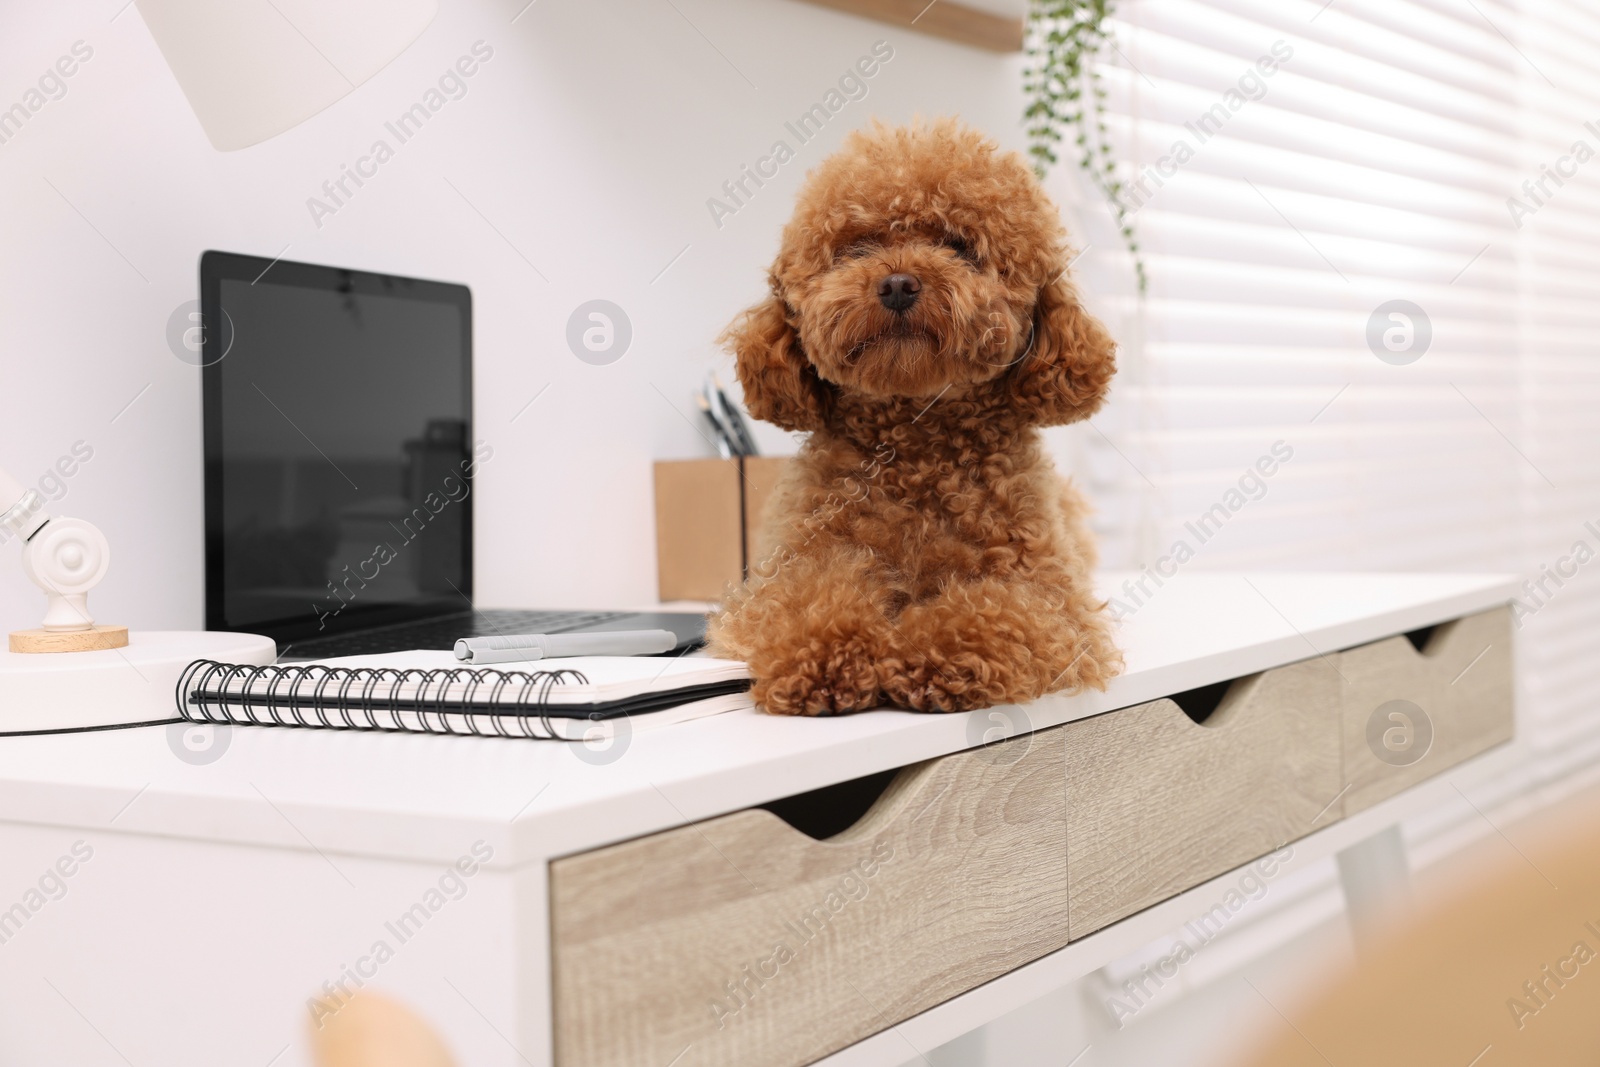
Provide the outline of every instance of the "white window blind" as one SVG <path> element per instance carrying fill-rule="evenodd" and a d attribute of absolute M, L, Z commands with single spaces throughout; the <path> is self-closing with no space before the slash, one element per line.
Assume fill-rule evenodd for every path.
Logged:
<path fill-rule="evenodd" d="M 1600 160 L 1560 164 L 1571 176 L 1517 225 L 1506 201 L 1585 140 L 1600 153 L 1600 17 L 1576 4 L 1542 3 L 1527 11 L 1502 0 L 1130 0 L 1121 4 L 1105 75 L 1109 131 L 1125 172 L 1150 281 L 1144 301 L 1134 298 L 1131 266 L 1104 209 L 1064 165 L 1051 184 L 1076 219 L 1085 286 L 1125 344 L 1112 404 L 1081 437 L 1108 567 L 1133 568 L 1502 571 L 1534 579 L 1585 540 L 1598 558 L 1548 587 L 1520 632 L 1524 733 L 1537 757 L 1528 778 L 1549 781 L 1600 763 L 1600 670 L 1600 435 L 1596 434 L 1600 316 Z M 1401 318 L 1374 314 L 1398 300 Z"/>
<path fill-rule="evenodd" d="M 1545 781 L 1600 767 L 1600 437 L 1600 137 L 1600 78 L 1594 58 L 1600 53 L 1600 14 L 1593 5 L 1542 0 L 1526 5 L 1517 26 L 1522 92 L 1515 180 L 1505 194 L 1537 209 L 1531 216 L 1518 211 L 1517 254 L 1519 345 L 1522 379 L 1518 400 L 1528 454 L 1555 486 L 1528 482 L 1525 549 L 1517 570 L 1537 585 L 1525 602 L 1538 610 L 1521 630 L 1527 734 Z M 1537 184 L 1547 169 L 1572 172 L 1572 176 Z M 1581 541 L 1596 557 L 1580 564 L 1573 550 Z M 1537 205 L 1521 185 L 1526 180 L 1544 202 Z"/>

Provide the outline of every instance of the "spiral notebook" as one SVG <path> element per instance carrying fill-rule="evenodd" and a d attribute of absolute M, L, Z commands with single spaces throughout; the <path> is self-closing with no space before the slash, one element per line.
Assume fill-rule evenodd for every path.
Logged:
<path fill-rule="evenodd" d="M 579 657 L 538 661 L 522 669 L 465 667 L 449 652 L 420 651 L 344 658 L 288 665 L 254 666 L 198 660 L 188 666 L 176 688 L 177 713 L 185 720 L 200 723 L 397 731 L 579 741 L 620 727 L 622 719 L 633 732 L 752 707 L 748 668 L 741 662 L 696 656 L 664 660 L 651 657 Z"/>

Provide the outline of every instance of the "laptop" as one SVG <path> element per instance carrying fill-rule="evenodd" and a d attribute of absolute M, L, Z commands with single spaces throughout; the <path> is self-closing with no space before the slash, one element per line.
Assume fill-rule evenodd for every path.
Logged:
<path fill-rule="evenodd" d="M 665 628 L 678 638 L 674 653 L 702 644 L 705 621 L 701 614 L 586 611 L 476 611 L 473 565 L 474 475 L 489 450 L 474 438 L 472 404 L 472 299 L 466 286 L 207 250 L 200 261 L 205 527 L 205 608 L 207 629 L 258 633 L 275 639 L 283 659 L 306 659 L 418 649 L 449 649 L 459 637 Z"/>

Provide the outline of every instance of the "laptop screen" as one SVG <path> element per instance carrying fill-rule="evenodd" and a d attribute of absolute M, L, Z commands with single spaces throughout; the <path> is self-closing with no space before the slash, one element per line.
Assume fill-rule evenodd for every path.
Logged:
<path fill-rule="evenodd" d="M 461 286 L 207 251 L 201 260 L 201 306 L 206 478 L 206 597 L 208 629 L 257 631 L 282 642 L 470 609 L 471 583 L 471 293 Z"/>

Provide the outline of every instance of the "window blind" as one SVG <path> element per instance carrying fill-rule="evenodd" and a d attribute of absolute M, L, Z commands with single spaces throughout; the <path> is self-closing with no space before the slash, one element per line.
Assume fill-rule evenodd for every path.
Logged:
<path fill-rule="evenodd" d="M 1084 290 L 1124 343 L 1119 376 L 1108 409 L 1069 437 L 1074 463 L 1096 499 L 1104 565 L 1121 569 L 1447 570 L 1512 573 L 1525 583 L 1518 613 L 1519 730 L 1528 758 L 1516 773 L 1406 827 L 1413 858 L 1424 863 L 1597 776 L 1600 758 L 1600 358 L 1600 86 L 1600 12 L 1570 0 L 1134 0 L 1119 5 L 1111 49 L 1102 63 L 1109 131 L 1148 268 L 1149 292 L 1138 300 L 1130 261 L 1103 205 L 1066 159 L 1049 184 L 1072 218 Z M 1252 930 L 1283 927 L 1282 900 L 1240 925 L 1241 941 Z M 1257 478 L 1246 476 L 1276 445 L 1293 451 Z"/>
<path fill-rule="evenodd" d="M 1105 565 L 1129 569 L 1495 570 L 1537 580 L 1546 566 L 1574 573 L 1527 601 L 1520 633 L 1524 734 L 1539 760 L 1531 778 L 1549 781 L 1598 762 L 1600 676 L 1587 661 L 1600 633 L 1600 450 L 1594 449 L 1600 273 L 1600 162 L 1563 161 L 1582 137 L 1600 152 L 1600 78 L 1587 60 L 1600 40 L 1600 18 L 1572 3 L 1541 4 L 1535 12 L 1493 0 L 1144 0 L 1121 5 L 1103 68 L 1109 129 L 1150 278 L 1145 299 L 1135 297 L 1131 264 L 1103 207 L 1064 164 L 1051 183 L 1075 220 L 1085 287 L 1125 344 L 1112 404 L 1076 439 L 1098 514 Z M 1521 183 L 1542 177 L 1541 163 L 1576 173 L 1533 205 Z M 1585 537 L 1598 558 L 1591 569 L 1562 562 Z M 1535 207 L 1531 216 L 1507 208 L 1513 195 Z M 1116 608 L 1137 610 L 1137 590 Z"/>
<path fill-rule="evenodd" d="M 1516 239 L 1517 310 L 1522 381 L 1518 402 L 1528 456 L 1550 480 L 1526 481 L 1525 544 L 1518 570 L 1533 587 L 1524 595 L 1524 625 L 1520 633 L 1524 688 L 1524 732 L 1535 754 L 1539 781 L 1547 783 L 1600 766 L 1600 673 L 1594 658 L 1600 646 L 1600 446 L 1600 274 L 1600 78 L 1593 59 L 1600 47 L 1600 15 L 1591 6 L 1558 0 L 1526 5 L 1516 20 L 1521 99 L 1516 172 L 1504 191 L 1504 209 Z"/>

